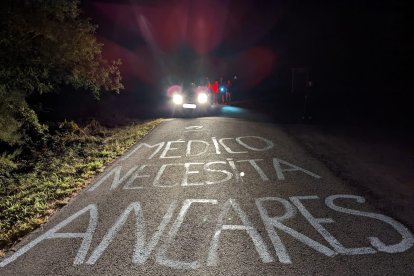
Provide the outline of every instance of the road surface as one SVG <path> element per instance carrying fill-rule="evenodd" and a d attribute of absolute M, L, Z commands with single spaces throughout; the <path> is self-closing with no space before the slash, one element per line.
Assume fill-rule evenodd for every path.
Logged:
<path fill-rule="evenodd" d="M 277 125 L 229 118 L 211 117 L 191 119 L 173 119 L 162 124 L 110 166 L 64 208 L 58 212 L 41 228 L 24 238 L 0 263 L 0 275 L 221 275 L 304 275 L 412 275 L 414 268 L 413 234 L 408 228 L 390 216 L 378 211 L 365 195 L 335 177 L 322 163 L 310 156 Z"/>

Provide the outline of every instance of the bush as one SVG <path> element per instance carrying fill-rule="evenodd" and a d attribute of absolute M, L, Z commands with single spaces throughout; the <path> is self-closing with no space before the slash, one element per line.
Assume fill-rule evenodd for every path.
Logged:
<path fill-rule="evenodd" d="M 90 177 L 103 169 L 106 164 L 121 154 L 129 147 L 146 135 L 149 131 L 159 124 L 163 120 L 155 120 L 140 124 L 133 124 L 128 126 L 115 128 L 105 128 L 95 121 L 91 121 L 87 126 L 82 127 L 74 122 L 66 121 L 59 124 L 57 130 L 50 134 L 42 125 L 32 121 L 30 124 L 26 125 L 27 129 L 43 137 L 45 145 L 23 154 L 5 155 L 0 156 L 0 222 L 0 256 L 2 248 L 7 248 L 17 239 L 43 223 L 52 210 L 62 206 L 66 203 L 66 199 L 85 185 Z M 29 111 L 27 118 L 31 118 Z"/>

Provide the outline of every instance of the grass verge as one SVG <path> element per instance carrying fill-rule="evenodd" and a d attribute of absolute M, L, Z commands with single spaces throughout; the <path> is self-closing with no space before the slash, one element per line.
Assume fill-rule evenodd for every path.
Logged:
<path fill-rule="evenodd" d="M 36 157 L 28 160 L 20 160 L 17 169 L 7 175 L 0 175 L 0 257 L 4 255 L 6 249 L 10 247 L 24 235 L 32 231 L 42 224 L 46 222 L 48 217 L 57 209 L 65 205 L 71 196 L 88 184 L 92 176 L 102 171 L 106 165 L 124 153 L 124 151 L 134 144 L 162 122 L 162 118 L 138 124 L 132 124 L 124 127 L 106 128 L 95 122 L 90 123 L 84 127 L 80 127 L 72 122 L 66 122 L 60 127 L 64 130 L 53 135 L 52 143 L 46 148 L 41 149 L 37 152 Z"/>

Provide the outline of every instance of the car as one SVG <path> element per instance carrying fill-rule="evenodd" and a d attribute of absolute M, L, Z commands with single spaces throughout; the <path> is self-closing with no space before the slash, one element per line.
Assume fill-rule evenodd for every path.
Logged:
<path fill-rule="evenodd" d="M 212 96 L 210 91 L 207 86 L 196 85 L 195 83 L 185 84 L 173 85 L 168 89 L 168 93 L 171 98 L 171 105 L 174 115 L 181 115 L 196 114 L 200 115 L 205 114 L 211 109 L 212 103 Z"/>

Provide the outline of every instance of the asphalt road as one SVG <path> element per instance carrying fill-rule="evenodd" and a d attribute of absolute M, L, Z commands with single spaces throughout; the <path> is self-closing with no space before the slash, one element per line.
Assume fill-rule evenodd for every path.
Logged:
<path fill-rule="evenodd" d="M 375 209 L 375 203 L 365 199 L 363 194 L 339 180 L 322 163 L 310 156 L 277 125 L 229 118 L 210 117 L 191 119 L 173 119 L 162 124 L 110 166 L 64 208 L 53 216 L 43 227 L 24 238 L 0 263 L 0 275 L 246 275 L 270 275 L 281 274 L 304 275 L 413 275 L 414 265 L 413 234 L 401 223 Z"/>

